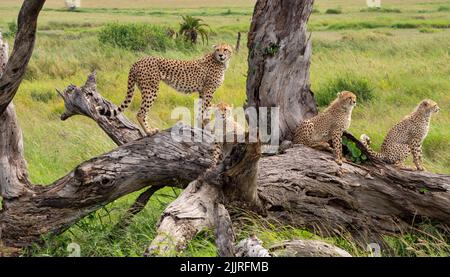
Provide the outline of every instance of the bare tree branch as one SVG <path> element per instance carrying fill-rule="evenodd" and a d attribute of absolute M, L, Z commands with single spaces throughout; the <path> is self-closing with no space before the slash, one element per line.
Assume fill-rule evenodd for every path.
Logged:
<path fill-rule="evenodd" d="M 24 76 L 27 65 L 31 57 L 33 51 L 36 34 L 37 18 L 46 0 L 25 0 L 20 11 L 18 19 L 18 31 L 16 35 L 14 46 L 11 56 L 4 73 L 0 79 L 0 115 L 4 112 L 14 97 Z"/>

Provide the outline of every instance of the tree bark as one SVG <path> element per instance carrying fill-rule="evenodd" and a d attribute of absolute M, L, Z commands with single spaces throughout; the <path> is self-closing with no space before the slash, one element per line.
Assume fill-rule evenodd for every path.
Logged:
<path fill-rule="evenodd" d="M 0 80 L 0 115 L 4 112 L 14 97 L 23 78 L 27 66 L 33 51 L 35 41 L 37 22 L 37 18 L 41 9 L 45 2 L 45 0 L 25 0 L 20 11 L 18 18 L 18 31 L 16 35 L 13 51 L 5 71 Z"/>
<path fill-rule="evenodd" d="M 444 175 L 425 172 L 399 170 L 394 167 L 383 164 L 368 164 L 363 166 L 349 163 L 344 163 L 342 167 L 336 164 L 331 153 L 322 152 L 303 146 L 298 145 L 293 148 L 287 150 L 285 154 L 262 158 L 259 166 L 258 185 L 259 195 L 263 200 L 270 217 L 281 223 L 297 226 L 305 227 L 323 236 L 340 235 L 347 232 L 351 234 L 362 242 L 381 242 L 379 235 L 384 234 L 393 234 L 405 230 L 415 222 L 420 222 L 422 218 L 428 218 L 446 224 L 450 224 L 450 175 Z"/>
<path fill-rule="evenodd" d="M 307 34 L 306 27 L 312 8 L 313 0 L 257 0 L 248 37 L 248 47 L 249 51 L 248 62 L 249 66 L 247 81 L 247 105 L 255 107 L 279 107 L 279 114 L 280 140 L 291 140 L 296 128 L 301 121 L 311 117 L 317 113 L 316 103 L 310 90 L 309 71 L 312 50 L 310 38 Z"/>

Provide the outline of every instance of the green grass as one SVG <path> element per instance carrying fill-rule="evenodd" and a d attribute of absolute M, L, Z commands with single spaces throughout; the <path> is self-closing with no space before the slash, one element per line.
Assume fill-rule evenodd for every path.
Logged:
<path fill-rule="evenodd" d="M 158 1 L 155 8 L 146 2 L 143 7 L 134 7 L 124 0 L 110 7 L 103 1 L 91 1 L 78 12 L 67 12 L 62 7 L 63 1 L 49 0 L 39 19 L 39 30 L 35 49 L 24 80 L 14 101 L 25 140 L 25 153 L 32 181 L 41 184 L 48 184 L 66 174 L 81 162 L 112 149 L 116 146 L 91 120 L 78 115 L 63 122 L 58 118 L 64 109 L 63 101 L 57 96 L 55 88 L 62 89 L 71 83 L 82 85 L 89 71 L 97 70 L 98 88 L 103 95 L 115 103 L 122 102 L 126 89 L 128 70 L 132 63 L 148 54 L 180 59 L 191 59 L 200 57 L 211 49 L 212 45 L 223 41 L 234 45 L 237 31 L 243 32 L 241 52 L 233 57 L 223 85 L 219 88 L 214 97 L 214 103 L 224 101 L 240 107 L 244 102 L 247 70 L 246 32 L 249 27 L 252 10 L 251 1 L 226 0 L 216 7 L 209 1 L 185 1 L 183 7 L 168 7 L 166 1 Z M 371 137 L 374 149 L 378 149 L 389 128 L 413 110 L 419 101 L 430 97 L 440 105 L 442 111 L 432 118 L 429 134 L 423 145 L 425 167 L 432 172 L 450 173 L 450 86 L 449 82 L 450 16 L 442 2 L 417 0 L 409 1 L 396 1 L 388 7 L 402 12 L 360 12 L 365 8 L 364 1 L 318 0 L 315 4 L 316 13 L 312 13 L 308 30 L 312 30 L 313 52 L 311 64 L 311 84 L 321 108 L 331 101 L 338 90 L 346 89 L 362 93 L 353 114 L 350 130 L 357 137 L 364 132 Z M 140 256 L 154 235 L 156 222 L 165 206 L 173 200 L 177 192 L 167 189 L 157 195 L 141 214 L 137 215 L 124 235 L 111 241 L 107 235 L 120 216 L 132 203 L 137 193 L 122 198 L 87 217 L 58 237 L 47 239 L 44 246 L 36 246 L 29 254 L 39 256 L 65 256 L 67 243 L 79 242 L 83 256 Z M 177 29 L 182 14 L 198 16 L 211 26 L 210 44 L 187 48 L 170 45 L 164 48 L 142 47 L 135 51 L 100 42 L 99 35 L 110 24 L 149 24 L 163 29 L 168 28 Z M 427 235 L 412 229 L 397 237 L 390 239 L 396 256 L 421 255 L 442 255 L 449 252 L 442 243 L 444 232 L 438 227 L 421 227 Z M 151 125 L 161 128 L 171 127 L 170 111 L 175 107 L 182 105 L 191 108 L 196 95 L 183 95 L 161 83 L 159 95 L 148 117 Z M 301 229 L 285 226 L 270 225 L 258 219 L 238 234 L 240 239 L 254 231 L 267 245 L 286 238 L 317 238 L 313 234 Z M 216 252 L 211 231 L 205 231 L 190 243 L 183 256 L 215 256 Z M 0 3 L 0 29 L 9 31 L 9 24 L 15 21 L 18 12 L 17 1 L 5 0 Z M 340 238 L 324 238 L 330 242 L 339 245 L 354 255 L 367 256 L 366 252 L 344 235 Z M 133 121 L 141 98 L 136 94 L 131 106 L 125 113 Z M 340 14 L 326 14 L 326 10 L 342 6 Z M 14 36 L 7 36 L 8 41 L 12 46 Z"/>

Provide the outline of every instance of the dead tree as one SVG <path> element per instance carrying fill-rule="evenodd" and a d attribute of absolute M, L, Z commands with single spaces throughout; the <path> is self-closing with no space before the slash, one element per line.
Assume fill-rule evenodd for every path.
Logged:
<path fill-rule="evenodd" d="M 95 74 L 91 74 L 83 86 L 69 86 L 61 93 L 66 108 L 60 119 L 67 120 L 76 115 L 87 116 L 96 122 L 118 146 L 116 149 L 82 163 L 65 176 L 46 186 L 32 184 L 29 180 L 23 153 L 22 134 L 11 102 L 19 86 L 33 49 L 37 16 L 45 0 L 25 1 L 19 15 L 19 29 L 12 54 L 0 81 L 0 190 L 3 201 L 0 213 L 0 252 L 10 253 L 11 249 L 26 247 L 41 240 L 41 235 L 61 233 L 83 217 L 122 196 L 147 187 L 177 186 L 186 189 L 164 212 L 158 225 L 158 233 L 146 251 L 146 255 L 174 255 L 183 249 L 188 241 L 204 228 L 215 228 L 219 218 L 225 219 L 230 205 L 251 210 L 279 223 L 308 228 L 322 235 L 330 235 L 348 232 L 356 237 L 376 242 L 382 234 L 396 233 L 424 217 L 445 224 L 450 223 L 450 176 L 425 172 L 400 171 L 392 167 L 376 162 L 362 166 L 348 163 L 338 167 L 331 154 L 300 146 L 286 150 L 284 154 L 261 157 L 259 143 L 242 143 L 233 145 L 230 152 L 219 165 L 210 169 L 213 146 L 208 142 L 208 134 L 201 130 L 179 125 L 150 137 L 144 137 L 141 131 L 123 115 L 113 119 L 100 116 L 96 107 L 113 105 L 101 96 L 97 90 Z M 283 138 L 290 138 L 295 122 L 317 111 L 308 83 L 310 46 L 305 27 L 311 8 L 312 1 L 270 1 L 259 0 L 256 5 L 249 40 L 249 78 L 247 84 L 248 105 L 279 105 L 284 112 L 282 121 Z M 233 255 L 232 240 L 224 236 L 217 242 L 225 246 L 222 255 Z M 171 131 L 183 131 L 184 141 L 174 140 Z M 193 135 L 206 136 L 204 142 L 188 142 Z M 216 233 L 232 234 L 229 222 Z M 145 194 L 136 202 L 141 207 L 149 195 Z M 271 47 L 270 41 L 281 47 Z"/>
<path fill-rule="evenodd" d="M 238 32 L 237 35 L 237 39 L 235 48 L 235 52 L 238 53 L 240 50 L 241 34 L 241 32 Z"/>

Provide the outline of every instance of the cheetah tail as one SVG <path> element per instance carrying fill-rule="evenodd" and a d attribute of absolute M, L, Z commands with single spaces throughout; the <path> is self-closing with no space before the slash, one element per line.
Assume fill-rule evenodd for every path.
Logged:
<path fill-rule="evenodd" d="M 114 117 L 125 110 L 129 105 L 130 104 L 134 94 L 134 90 L 136 82 L 136 76 L 135 71 L 133 66 L 130 70 L 128 77 L 128 85 L 126 97 L 122 104 L 115 109 L 111 109 L 111 110 L 103 108 L 99 108 L 99 113 L 104 116 L 110 117 Z"/>
<path fill-rule="evenodd" d="M 365 147 L 368 151 L 369 156 L 373 157 L 377 159 L 383 160 L 384 155 L 383 157 L 382 153 L 379 153 L 373 150 L 370 146 L 371 142 L 370 137 L 365 134 L 363 134 L 360 136 L 360 140 L 361 142 Z"/>

